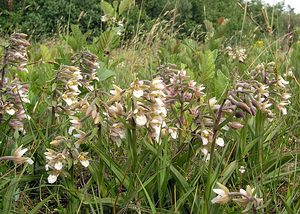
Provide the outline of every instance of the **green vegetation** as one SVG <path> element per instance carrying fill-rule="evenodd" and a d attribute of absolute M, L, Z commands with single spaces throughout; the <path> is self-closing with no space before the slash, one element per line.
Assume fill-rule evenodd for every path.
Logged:
<path fill-rule="evenodd" d="M 300 213 L 299 120 L 299 72 L 300 42 L 298 38 L 297 13 L 283 11 L 283 5 L 262 7 L 261 2 L 257 0 L 246 3 L 242 1 L 167 0 L 75 1 L 38 1 L 0 2 L 2 33 L 0 55 L 0 213 L 230 213 Z"/>

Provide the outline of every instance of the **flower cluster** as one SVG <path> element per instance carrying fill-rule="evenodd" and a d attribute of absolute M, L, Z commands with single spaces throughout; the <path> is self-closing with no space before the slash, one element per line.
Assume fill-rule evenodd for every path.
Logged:
<path fill-rule="evenodd" d="M 73 64 L 79 64 L 79 66 L 78 66 L 81 72 L 82 77 L 81 81 L 84 87 L 86 87 L 88 90 L 93 91 L 94 89 L 93 85 L 93 81 L 95 80 L 99 81 L 98 77 L 96 75 L 96 70 L 100 67 L 99 65 L 99 61 L 97 56 L 88 51 L 83 51 L 82 53 L 76 54 L 72 57 L 72 60 Z"/>
<path fill-rule="evenodd" d="M 63 86 L 60 92 L 58 89 L 57 91 L 60 95 L 61 93 L 60 99 L 58 99 L 59 103 L 62 105 L 64 104 L 60 103 L 62 100 L 66 103 L 69 108 L 73 108 L 73 104 L 74 105 L 78 102 L 78 98 L 77 98 L 80 93 L 80 89 L 78 88 L 83 84 L 79 81 L 83 79 L 82 74 L 81 76 L 81 71 L 78 67 L 74 66 L 70 66 L 62 65 L 58 72 L 56 79 L 60 82 L 61 82 Z"/>
<path fill-rule="evenodd" d="M 28 60 L 26 49 L 30 44 L 26 39 L 28 35 L 20 33 L 14 33 L 10 38 L 8 47 L 5 49 L 3 62 L 5 63 L 2 65 L 1 84 L 0 111 L 0 118 L 2 119 L 5 113 L 9 115 L 10 119 L 8 123 L 12 128 L 25 134 L 24 124 L 24 120 L 30 118 L 26 113 L 23 105 L 30 102 L 28 98 L 28 85 L 22 83 L 16 78 L 11 81 L 4 76 L 14 67 L 19 71 L 27 71 L 26 67 Z"/>
<path fill-rule="evenodd" d="M 14 152 L 14 155 L 12 156 L 6 156 L 0 157 L 0 160 L 10 160 L 14 162 L 16 164 L 20 164 L 27 163 L 31 165 L 33 164 L 33 160 L 32 159 L 27 157 L 23 157 L 23 155 L 29 150 L 26 148 L 22 149 L 23 145 L 21 145 L 21 146 L 17 148 Z"/>
<path fill-rule="evenodd" d="M 79 152 L 78 149 L 73 146 L 72 142 L 64 137 L 60 136 L 58 136 L 49 144 L 56 148 L 56 150 L 49 149 L 48 148 L 46 153 L 45 151 L 45 155 L 47 162 L 45 166 L 46 171 L 49 171 L 48 182 L 50 183 L 54 183 L 58 180 L 57 179 L 60 174 L 64 174 L 64 168 L 68 168 L 69 161 L 72 161 L 76 165 L 79 161 L 83 167 L 88 167 L 89 165 L 89 159 L 87 156 L 88 152 Z"/>
<path fill-rule="evenodd" d="M 247 57 L 246 50 L 245 48 L 238 47 L 234 49 L 231 47 L 229 46 L 225 48 L 225 53 L 227 53 L 227 54 L 230 58 L 234 60 L 237 59 L 240 63 L 244 63 L 244 61 L 245 61 Z"/>
<path fill-rule="evenodd" d="M 233 201 L 239 205 L 245 208 L 243 212 L 248 212 L 251 208 L 253 211 L 253 209 L 257 210 L 258 206 L 259 207 L 263 200 L 262 199 L 257 197 L 255 188 L 251 188 L 248 184 L 246 190 L 242 189 L 241 188 L 239 192 L 230 192 L 228 188 L 225 186 L 219 183 L 217 183 L 219 187 L 219 189 L 213 189 L 213 193 L 214 192 L 218 195 L 210 201 L 213 203 L 222 204 L 223 204 L 227 203 L 232 200 Z"/>
<path fill-rule="evenodd" d="M 9 45 L 5 54 L 4 59 L 5 63 L 6 63 L 10 66 L 14 66 L 16 67 L 18 71 L 27 71 L 26 66 L 28 61 L 28 57 L 26 52 L 26 48 L 31 45 L 30 44 L 26 39 L 27 37 L 27 35 L 22 33 L 14 33 L 10 38 Z"/>
<path fill-rule="evenodd" d="M 120 118 L 124 120 L 129 121 L 132 125 L 136 125 L 138 127 L 145 127 L 149 132 L 149 136 L 155 141 L 159 143 L 162 134 L 168 133 L 169 130 L 173 131 L 172 135 L 174 138 L 174 130 L 167 127 L 165 121 L 167 115 L 167 111 L 165 103 L 166 95 L 164 91 L 165 90 L 165 86 L 161 78 L 157 77 L 150 81 L 135 80 L 135 81 L 131 83 L 129 89 L 123 90 L 117 86 L 110 92 L 111 96 L 108 101 L 109 105 L 107 108 L 107 120 L 110 125 L 110 138 L 120 146 L 121 140 L 125 138 L 125 131 L 124 124 L 122 124 Z M 132 97 L 132 103 L 128 105 L 126 101 L 128 97 Z"/>
<path fill-rule="evenodd" d="M 28 98 L 28 86 L 25 84 L 21 84 L 18 79 L 16 79 L 8 86 L 7 91 L 7 97 L 5 103 L 5 111 L 10 115 L 15 117 L 9 120 L 9 125 L 14 129 L 23 133 L 25 133 L 24 124 L 24 120 L 26 119 L 30 119 L 30 116 L 26 113 L 24 108 L 23 105 L 25 103 L 30 103 L 29 99 Z"/>
<path fill-rule="evenodd" d="M 222 111 L 225 114 L 233 115 L 232 120 L 228 125 L 229 127 L 234 129 L 238 129 L 243 127 L 242 121 L 241 119 L 245 118 L 246 114 L 253 116 L 255 116 L 258 110 L 264 113 L 270 120 L 274 117 L 276 112 L 273 110 L 272 106 L 275 106 L 283 115 L 287 114 L 286 106 L 290 104 L 291 93 L 286 92 L 289 90 L 286 86 L 290 83 L 280 75 L 276 74 L 275 69 L 275 62 L 269 62 L 271 63 L 257 65 L 255 69 L 250 73 L 251 77 L 248 81 L 237 81 L 234 86 L 234 88 L 228 91 L 227 98 L 223 106 Z M 212 110 L 217 111 L 220 107 L 216 99 L 210 99 L 209 103 Z"/>
<path fill-rule="evenodd" d="M 57 94 L 57 100 L 56 109 L 59 114 L 61 112 L 67 115 L 70 123 L 68 130 L 69 138 L 58 136 L 49 144 L 56 149 L 48 149 L 45 153 L 47 163 L 45 167 L 48 172 L 49 170 L 48 183 L 55 183 L 59 175 L 64 174 L 64 169 L 67 164 L 80 162 L 83 167 L 89 167 L 89 159 L 87 156 L 88 152 L 80 152 L 80 146 L 86 137 L 86 133 L 82 129 L 82 113 L 86 112 L 87 117 L 90 113 L 95 118 L 94 112 L 98 115 L 98 112 L 93 110 L 94 102 L 90 105 L 88 99 L 88 95 L 82 98 L 80 95 L 83 90 L 94 91 L 93 82 L 94 80 L 98 80 L 96 76 L 96 70 L 99 66 L 98 60 L 97 56 L 87 51 L 85 51 L 72 57 L 73 65 L 69 66 L 65 65 L 60 68 L 55 79 L 58 84 L 55 88 L 55 94 Z"/>
<path fill-rule="evenodd" d="M 211 111 L 207 111 L 211 108 L 215 114 L 220 106 L 216 104 L 217 100 L 213 98 L 206 102 L 206 95 L 204 92 L 205 86 L 198 84 L 188 76 L 186 71 L 177 69 L 175 65 L 169 64 L 159 67 L 161 74 L 162 72 L 163 79 L 166 85 L 166 103 L 169 109 L 175 109 L 179 112 L 179 116 L 177 116 L 176 127 L 184 138 L 191 135 L 194 136 L 194 140 L 200 140 L 202 143 L 201 151 L 206 161 L 210 160 L 210 153 L 209 155 L 210 148 L 213 142 L 213 132 L 212 127 L 214 124 L 214 115 L 211 115 Z M 216 137 L 216 144 L 221 147 L 224 147 L 225 143 L 222 137 Z M 197 127 L 192 130 L 191 127 Z M 174 123 L 174 120 L 169 122 Z"/>

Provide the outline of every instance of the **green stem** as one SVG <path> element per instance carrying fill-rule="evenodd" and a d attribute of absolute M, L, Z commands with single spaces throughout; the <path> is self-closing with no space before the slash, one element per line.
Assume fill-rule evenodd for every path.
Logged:
<path fill-rule="evenodd" d="M 221 120 L 222 114 L 222 110 L 226 100 L 225 98 L 218 111 L 217 115 L 213 129 L 213 136 L 211 148 L 210 153 L 210 158 L 208 172 L 206 185 L 205 196 L 205 203 L 203 213 L 206 214 L 210 213 L 210 205 L 211 191 L 214 181 L 215 180 L 211 180 L 211 175 L 213 172 L 213 165 L 214 153 L 217 135 L 218 130 L 218 126 Z"/>

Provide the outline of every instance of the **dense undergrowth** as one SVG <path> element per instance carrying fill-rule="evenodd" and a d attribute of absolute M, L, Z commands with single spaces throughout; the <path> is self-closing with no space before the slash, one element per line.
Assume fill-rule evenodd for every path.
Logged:
<path fill-rule="evenodd" d="M 256 31 L 242 32 L 231 38 L 225 38 L 223 32 L 226 20 L 215 29 L 210 22 L 206 21 L 205 41 L 200 42 L 188 37 L 180 40 L 176 38 L 177 32 L 171 22 L 157 20 L 150 31 L 138 34 L 130 40 L 122 40 L 125 29 L 121 21 L 112 18 L 107 10 L 107 16 L 102 18 L 107 24 L 107 30 L 91 41 L 87 33 L 82 33 L 76 25 L 71 26 L 72 33 L 46 42 L 30 44 L 25 34 L 17 33 L 3 39 L 1 72 L 0 175 L 0 213 L 242 213 L 300 213 L 299 160 L 299 69 L 300 43 L 292 39 L 291 35 L 297 36 L 297 30 L 278 38 L 269 32 L 264 35 Z M 260 40 L 256 39 L 255 34 L 260 34 Z"/>

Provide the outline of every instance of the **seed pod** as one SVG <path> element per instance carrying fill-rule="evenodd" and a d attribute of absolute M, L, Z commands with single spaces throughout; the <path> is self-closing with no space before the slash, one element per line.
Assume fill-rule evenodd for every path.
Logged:
<path fill-rule="evenodd" d="M 252 115 L 253 115 L 253 114 L 250 108 L 247 104 L 241 102 L 237 102 L 236 105 L 237 107 L 243 110 Z"/>
<path fill-rule="evenodd" d="M 234 129 L 240 129 L 244 127 L 245 126 L 238 122 L 232 122 L 228 124 L 230 125 L 229 126 Z"/>
<path fill-rule="evenodd" d="M 250 96 L 251 102 L 256 108 L 260 109 L 261 107 L 260 103 L 257 101 L 251 96 L 251 98 Z"/>
<path fill-rule="evenodd" d="M 244 111 L 237 110 L 235 113 L 235 116 L 238 118 L 244 118 L 245 114 Z"/>

